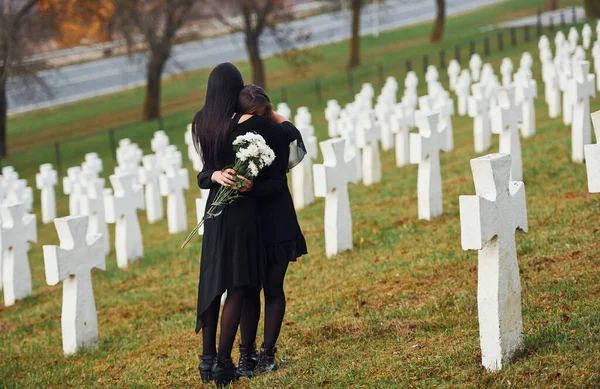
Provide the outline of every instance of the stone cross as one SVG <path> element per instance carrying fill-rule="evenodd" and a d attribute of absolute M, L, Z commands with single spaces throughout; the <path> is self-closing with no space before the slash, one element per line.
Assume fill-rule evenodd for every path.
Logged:
<path fill-rule="evenodd" d="M 585 24 L 582 30 L 583 46 L 585 50 L 589 49 L 591 45 L 591 41 L 593 34 L 592 28 L 591 28 L 589 24 Z"/>
<path fill-rule="evenodd" d="M 143 246 L 142 237 L 137 214 L 137 209 L 144 209 L 144 199 L 141 185 L 135 184 L 136 176 L 132 174 L 114 174 L 109 177 L 114 190 L 114 196 L 112 192 L 105 193 L 104 199 L 105 205 L 105 215 L 107 223 L 116 224 L 115 233 L 115 244 L 117 263 L 119 268 L 126 268 L 130 264 L 143 256 Z"/>
<path fill-rule="evenodd" d="M 596 31 L 597 39 L 600 39 L 600 19 L 596 24 Z"/>
<path fill-rule="evenodd" d="M 453 129 L 451 117 L 454 113 L 453 101 L 447 96 L 447 92 L 438 94 L 435 99 L 430 96 L 424 96 L 419 99 L 419 104 L 422 110 L 430 112 L 439 112 L 439 131 L 443 133 L 441 140 L 441 147 L 443 151 L 448 152 L 454 150 Z"/>
<path fill-rule="evenodd" d="M 516 100 L 517 104 L 520 104 L 522 108 L 522 113 L 523 121 L 521 127 L 521 133 L 524 138 L 529 138 L 535 135 L 536 131 L 535 111 L 534 100 L 537 96 L 537 87 L 536 80 L 531 79 L 530 74 L 518 72 L 515 74 Z"/>
<path fill-rule="evenodd" d="M 512 84 L 513 64 L 510 58 L 506 57 L 502 60 L 500 70 L 502 77 L 502 86 L 508 86 Z"/>
<path fill-rule="evenodd" d="M 67 175 L 63 179 L 63 190 L 66 195 L 69 195 L 69 214 L 72 216 L 80 215 L 81 213 L 80 207 L 82 192 L 81 194 L 80 188 L 81 176 L 82 172 L 81 167 L 77 166 L 75 167 L 67 168 Z"/>
<path fill-rule="evenodd" d="M 382 171 L 379 147 L 379 143 L 381 135 L 380 129 L 375 117 L 375 113 L 371 110 L 360 112 L 358 119 L 358 124 L 356 136 L 356 144 L 362 151 L 362 169 L 363 185 L 369 186 L 381 181 Z"/>
<path fill-rule="evenodd" d="M 439 75 L 437 68 L 433 65 L 429 65 L 427 69 L 425 77 L 426 79 L 427 86 L 427 90 L 429 95 L 433 95 L 433 85 L 438 83 Z"/>
<path fill-rule="evenodd" d="M 89 234 L 88 218 L 84 216 L 71 216 L 54 220 L 60 242 L 60 246 L 45 245 L 43 248 L 46 280 L 49 285 L 55 285 L 63 281 L 63 301 L 61 319 L 64 356 L 73 355 L 79 350 L 90 348 L 96 348 L 98 344 L 98 330 L 97 315 L 91 277 L 91 269 L 106 270 L 104 246 L 102 240 L 106 238 L 99 234 Z"/>
<path fill-rule="evenodd" d="M 151 149 L 155 154 L 160 155 L 163 153 L 167 146 L 169 146 L 170 142 L 169 138 L 164 131 L 161 130 L 154 132 L 153 137 L 151 141 Z"/>
<path fill-rule="evenodd" d="M 476 153 L 481 153 L 487 150 L 491 147 L 491 133 L 490 110 L 489 98 L 485 94 L 484 86 L 480 83 L 471 85 L 473 94 L 469 99 L 469 116 L 474 118 L 474 147 Z"/>
<path fill-rule="evenodd" d="M 528 75 L 531 79 L 532 73 L 531 69 L 533 64 L 533 59 L 530 53 L 528 52 L 524 52 L 521 57 L 518 71 L 519 73 Z"/>
<path fill-rule="evenodd" d="M 208 197 L 202 197 L 200 198 L 196 198 L 196 207 L 197 223 L 201 222 L 205 215 L 206 208 Z M 198 230 L 198 235 L 202 236 L 204 233 L 204 225 L 202 225 Z"/>
<path fill-rule="evenodd" d="M 539 40 L 538 45 L 539 52 L 550 48 L 550 42 L 547 36 L 546 35 L 542 35 Z"/>
<path fill-rule="evenodd" d="M 395 105 L 394 111 L 391 117 L 391 130 L 395 135 L 396 167 L 402 167 L 410 163 L 410 144 L 409 137 L 411 122 L 410 114 L 409 112 L 410 108 L 401 103 Z"/>
<path fill-rule="evenodd" d="M 53 168 L 51 164 L 44 164 L 40 166 L 40 173 L 36 173 L 36 185 L 39 190 L 41 190 L 41 200 L 42 222 L 45 224 L 52 222 L 56 217 L 56 204 L 55 191 L 54 187 L 58 182 L 57 172 Z"/>
<path fill-rule="evenodd" d="M 542 76 L 545 87 L 545 100 L 548 105 L 549 117 L 554 118 L 558 118 L 561 113 L 561 95 L 559 87 L 558 75 L 554 64 L 552 60 L 552 54 L 550 50 L 546 49 L 541 52 L 540 55 L 542 63 Z"/>
<path fill-rule="evenodd" d="M 447 71 L 449 79 L 449 88 L 451 91 L 455 91 L 456 87 L 457 80 L 461 70 L 460 65 L 456 59 L 453 59 L 449 62 Z"/>
<path fill-rule="evenodd" d="M 482 64 L 482 60 L 478 53 L 474 53 L 471 57 L 469 63 L 469 67 L 471 71 L 471 74 L 473 82 L 478 82 L 480 78 L 480 72 Z"/>
<path fill-rule="evenodd" d="M 0 264 L 2 268 L 1 272 L 5 306 L 10 306 L 14 305 L 16 301 L 32 295 L 32 282 L 28 256 L 29 246 L 29 242 L 37 242 L 37 231 L 35 215 L 27 213 L 23 203 L 8 202 L 0 207 L 0 235 L 1 259 Z"/>
<path fill-rule="evenodd" d="M 562 50 L 563 46 L 566 42 L 566 38 L 563 32 L 562 31 L 558 31 L 555 35 L 555 39 L 554 40 L 556 52 L 555 56 L 558 56 L 560 51 Z"/>
<path fill-rule="evenodd" d="M 498 371 L 511 361 L 524 345 L 522 332 L 521 289 L 514 232 L 526 232 L 528 228 L 525 190 L 522 182 L 511 182 L 511 156 L 504 154 L 492 154 L 471 160 L 471 164 L 476 192 L 475 196 L 460 196 L 461 242 L 463 250 L 478 250 L 478 310 L 482 364 L 488 371 Z"/>
<path fill-rule="evenodd" d="M 13 181 L 12 185 L 7 188 L 5 197 L 5 201 L 9 202 L 18 203 L 23 203 L 26 212 L 31 212 L 33 207 L 33 189 L 27 186 L 27 181 L 24 179 L 18 179 L 15 181 Z"/>
<path fill-rule="evenodd" d="M 127 138 L 120 141 L 127 141 L 122 144 L 117 151 L 117 161 L 119 165 L 115 169 L 115 174 L 126 175 L 130 175 L 132 174 L 137 176 L 139 165 L 142 159 L 142 151 L 137 144 L 130 142 Z M 152 147 L 156 147 L 156 140 L 163 137 L 156 138 L 156 132 L 155 137 L 152 141 L 153 142 Z M 161 150 L 156 154 L 161 156 L 165 149 L 159 149 Z M 168 143 L 168 136 L 167 138 L 166 137 Z"/>
<path fill-rule="evenodd" d="M 346 158 L 344 150 L 344 139 L 331 139 L 320 143 L 321 150 L 324 158 L 323 164 L 314 166 L 315 193 L 316 197 L 325 197 L 325 214 L 324 219 L 326 255 L 330 257 L 343 251 L 352 249 L 352 221 L 347 184 L 357 182 L 352 158 Z"/>
<path fill-rule="evenodd" d="M 142 160 L 142 167 L 139 168 L 138 174 L 139 182 L 145 186 L 145 200 L 147 217 L 148 223 L 153 223 L 159 220 L 163 219 L 163 206 L 162 199 L 160 195 L 159 184 L 159 178 L 162 172 L 162 168 L 160 165 L 156 155 L 145 155 Z"/>
<path fill-rule="evenodd" d="M 586 60 L 586 53 L 584 48 L 578 45 L 572 57 L 572 60 L 575 61 L 582 61 Z"/>
<path fill-rule="evenodd" d="M 521 107 L 515 104 L 515 86 L 510 86 L 501 88 L 497 90 L 498 105 L 492 113 L 492 132 L 500 135 L 500 142 L 499 149 L 500 153 L 511 155 L 512 166 L 511 169 L 511 181 L 522 181 L 522 169 L 521 146 L 518 127 L 522 120 L 522 111 Z"/>
<path fill-rule="evenodd" d="M 584 146 L 591 143 L 590 105 L 590 98 L 596 96 L 595 79 L 595 74 L 589 74 L 590 63 L 586 61 L 573 62 L 573 79 L 571 82 L 569 95 L 573 98 L 572 145 L 572 161 L 578 163 L 583 163 L 584 159 Z"/>
<path fill-rule="evenodd" d="M 471 83 L 471 75 L 467 69 L 463 69 L 460 75 L 456 85 L 456 94 L 458 98 L 458 114 L 461 116 L 465 116 L 468 112 L 468 103 L 469 91 Z"/>
<path fill-rule="evenodd" d="M 92 152 L 85 155 L 85 160 L 82 165 L 82 171 L 86 171 L 90 173 L 95 174 L 96 178 L 97 178 L 99 174 L 103 169 L 103 163 L 96 152 Z"/>
<path fill-rule="evenodd" d="M 371 109 L 373 108 L 372 103 L 374 96 L 375 91 L 371 83 L 364 83 L 361 88 L 360 94 L 364 99 L 365 104 L 366 102 L 365 108 L 367 109 Z"/>
<path fill-rule="evenodd" d="M 573 27 L 571 27 L 568 34 L 568 41 L 569 45 L 570 53 L 574 52 L 576 48 L 578 43 L 579 35 L 577 28 Z"/>
<path fill-rule="evenodd" d="M 597 40 L 594 44 L 592 48 L 592 55 L 594 62 L 594 69 L 596 77 L 596 87 L 599 92 L 600 90 L 600 40 Z"/>
<path fill-rule="evenodd" d="M 394 102 L 391 98 L 384 95 L 379 95 L 379 101 L 375 107 L 375 111 L 378 122 L 381 129 L 381 145 L 383 150 L 386 151 L 391 150 L 394 146 L 394 138 L 391 129 L 391 117 L 394 107 Z"/>
<path fill-rule="evenodd" d="M 104 198 L 111 193 L 110 189 L 105 189 L 105 179 L 95 178 L 84 183 L 86 196 L 83 197 L 81 203 L 81 214 L 88 216 L 89 221 L 88 230 L 89 234 L 98 234 L 102 235 L 104 252 L 107 256 L 110 251 L 110 243 L 108 226 L 106 220 Z"/>
<path fill-rule="evenodd" d="M 167 214 L 169 233 L 174 234 L 187 230 L 187 216 L 186 205 L 183 191 L 189 189 L 189 182 L 188 169 L 182 168 L 181 159 L 181 153 L 178 157 L 172 158 L 167 163 L 165 173 L 161 175 L 159 179 L 161 194 L 167 198 Z"/>
<path fill-rule="evenodd" d="M 419 219 L 429 220 L 443 213 L 442 192 L 442 183 L 440 169 L 439 153 L 442 148 L 442 143 L 443 135 L 439 131 L 439 113 L 420 111 L 415 117 L 417 125 L 419 129 L 419 134 L 410 134 L 410 161 L 414 164 L 419 164 L 418 171 L 418 215 Z"/>
<path fill-rule="evenodd" d="M 357 147 L 356 142 L 356 129 L 357 119 L 350 114 L 348 110 L 343 110 L 340 115 L 339 127 L 342 137 L 345 141 L 345 156 L 348 158 L 353 158 L 355 166 L 355 174 L 358 180 L 362 180 L 362 156 L 360 148 Z"/>
<path fill-rule="evenodd" d="M 300 164 L 292 169 L 292 185 L 294 205 L 296 210 L 302 209 L 314 202 L 313 179 L 313 159 L 317 159 L 317 140 L 314 134 L 314 127 L 310 124 L 311 120 L 311 116 L 306 107 L 300 107 L 295 118 L 296 125 L 302 136 L 306 148 L 307 154 Z"/>
<path fill-rule="evenodd" d="M 572 122 L 572 99 L 569 95 L 569 85 L 571 81 L 572 77 L 572 69 L 570 59 L 562 54 L 555 59 L 555 64 L 556 68 L 559 78 L 559 89 L 563 92 L 562 101 L 563 123 L 566 125 L 570 125 Z"/>
<path fill-rule="evenodd" d="M 291 110 L 287 104 L 288 103 L 282 102 L 277 105 L 277 113 L 281 115 L 287 119 L 290 119 L 291 117 Z"/>
<path fill-rule="evenodd" d="M 189 124 L 185 133 L 184 139 L 187 146 L 188 152 L 188 157 L 192 163 L 194 171 L 198 172 L 202 171 L 203 167 L 203 163 L 199 153 L 196 150 L 194 143 L 192 131 L 192 124 Z M 143 160 L 142 163 L 143 165 Z"/>
<path fill-rule="evenodd" d="M 325 110 L 325 116 L 328 122 L 328 134 L 330 138 L 338 136 L 339 132 L 337 128 L 338 124 L 339 116 L 340 116 L 341 108 L 337 101 L 338 100 L 329 100 L 327 103 L 327 107 Z"/>
<path fill-rule="evenodd" d="M 588 183 L 588 189 L 590 193 L 600 193 L 600 144 L 589 144 L 584 146 Z M 594 127 L 597 143 L 600 138 L 600 110 L 591 114 L 591 118 Z"/>

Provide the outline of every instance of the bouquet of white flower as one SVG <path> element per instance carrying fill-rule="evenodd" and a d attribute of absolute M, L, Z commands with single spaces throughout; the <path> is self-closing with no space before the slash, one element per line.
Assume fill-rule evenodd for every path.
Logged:
<path fill-rule="evenodd" d="M 229 187 L 220 187 L 214 201 L 210 206 L 203 218 L 192 231 L 185 240 L 181 248 L 184 248 L 207 219 L 216 218 L 223 212 L 223 208 L 237 199 L 241 197 L 238 190 L 245 186 L 245 182 L 239 176 L 247 178 L 251 178 L 256 177 L 263 168 L 272 164 L 275 158 L 274 152 L 266 143 L 265 139 L 261 136 L 255 133 L 248 133 L 237 137 L 233 143 L 233 148 L 236 154 L 236 158 L 233 166 L 228 166 L 223 169 L 232 169 L 238 174 L 234 178 L 236 185 Z"/>

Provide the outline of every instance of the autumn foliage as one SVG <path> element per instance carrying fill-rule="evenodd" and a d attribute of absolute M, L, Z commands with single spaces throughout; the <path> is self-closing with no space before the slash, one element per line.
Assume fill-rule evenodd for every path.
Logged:
<path fill-rule="evenodd" d="M 80 0 L 40 0 L 38 5 L 40 13 L 44 16 L 54 21 L 56 31 L 55 40 L 58 45 L 62 47 L 69 47 L 86 44 L 105 42 L 110 40 L 110 27 L 112 23 L 114 11 L 114 5 L 112 1 L 108 0 L 82 1 Z"/>

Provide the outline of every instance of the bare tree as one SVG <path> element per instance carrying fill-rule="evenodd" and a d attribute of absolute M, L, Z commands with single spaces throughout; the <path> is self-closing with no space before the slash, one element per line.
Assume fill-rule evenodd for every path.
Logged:
<path fill-rule="evenodd" d="M 546 0 L 544 8 L 545 11 L 553 11 L 558 9 L 558 0 Z"/>
<path fill-rule="evenodd" d="M 430 37 L 430 43 L 437 43 L 442 39 L 443 35 L 446 16 L 446 0 L 436 0 L 437 14 L 436 19 L 432 33 Z"/>
<path fill-rule="evenodd" d="M 130 53 L 141 48 L 147 49 L 149 54 L 146 73 L 147 83 L 142 116 L 144 120 L 154 120 L 160 118 L 161 78 L 167 62 L 171 55 L 172 48 L 175 41 L 177 31 L 182 27 L 188 16 L 192 7 L 201 0 L 115 0 L 115 27 L 125 37 Z"/>
<path fill-rule="evenodd" d="M 363 0 L 350 0 L 351 4 L 352 18 L 351 29 L 350 52 L 348 61 L 347 65 L 347 69 L 350 70 L 360 65 L 360 18 Z"/>
<path fill-rule="evenodd" d="M 27 33 L 27 27 L 32 24 L 27 23 L 27 18 L 32 16 L 34 9 L 39 0 L 27 0 L 15 5 L 14 2 L 4 3 L 0 10 L 0 157 L 7 157 L 7 151 L 6 141 L 7 135 L 7 114 L 8 110 L 7 85 L 9 78 L 14 77 L 26 77 L 34 75 L 36 65 L 26 62 L 27 49 L 27 43 L 32 39 L 31 35 Z"/>

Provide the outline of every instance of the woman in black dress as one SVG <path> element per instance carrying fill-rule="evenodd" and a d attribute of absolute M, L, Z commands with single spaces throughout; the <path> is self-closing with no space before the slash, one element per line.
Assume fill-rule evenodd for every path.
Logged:
<path fill-rule="evenodd" d="M 284 291 L 284 280 L 289 262 L 307 253 L 307 246 L 299 225 L 287 181 L 287 171 L 302 160 L 306 152 L 300 133 L 297 128 L 282 116 L 274 113 L 269 98 L 262 88 L 254 85 L 247 85 L 239 95 L 238 112 L 255 114 L 251 123 L 247 122 L 243 123 L 261 128 L 270 128 L 283 134 L 289 143 L 273 149 L 276 157 L 273 164 L 263 169 L 255 179 L 253 188 L 244 195 L 257 198 L 261 224 L 266 252 L 266 274 L 264 286 L 265 306 L 264 339 L 259 356 L 256 350 L 256 336 L 260 313 L 260 295 L 258 291 L 249 294 L 246 300 L 240 325 L 242 341 L 240 345 L 240 356 L 238 371 L 240 375 L 252 377 L 255 373 L 263 373 L 278 369 L 275 359 L 276 345 L 286 308 L 286 299 Z M 294 154 L 290 160 L 290 151 Z"/>
<path fill-rule="evenodd" d="M 199 282 L 196 332 L 202 331 L 203 351 L 199 368 L 202 380 L 206 383 L 213 378 L 218 386 L 224 386 L 235 380 L 237 369 L 231 359 L 231 353 L 246 298 L 257 294 L 263 284 L 266 258 L 259 218 L 258 200 L 253 196 L 243 196 L 221 210 L 220 215 L 205 221 Z M 236 114 L 236 105 L 239 93 L 243 87 L 243 79 L 236 67 L 229 63 L 219 64 L 212 72 L 208 81 L 205 105 L 195 116 L 193 122 L 193 137 L 204 162 L 204 168 L 198 175 L 199 188 L 210 189 L 207 207 L 212 204 L 220 187 L 234 185 L 235 171 L 224 167 L 234 164 L 235 156 L 232 144 L 237 136 L 252 132 L 262 135 L 273 150 L 289 146 L 290 141 L 278 127 L 267 126 L 263 128 L 260 123 L 253 122 L 253 117 Z M 216 346 L 216 336 L 221 296 L 226 290 L 228 293 L 222 314 L 218 353 Z M 247 185 L 239 192 L 249 192 L 253 183 L 245 179 Z"/>

